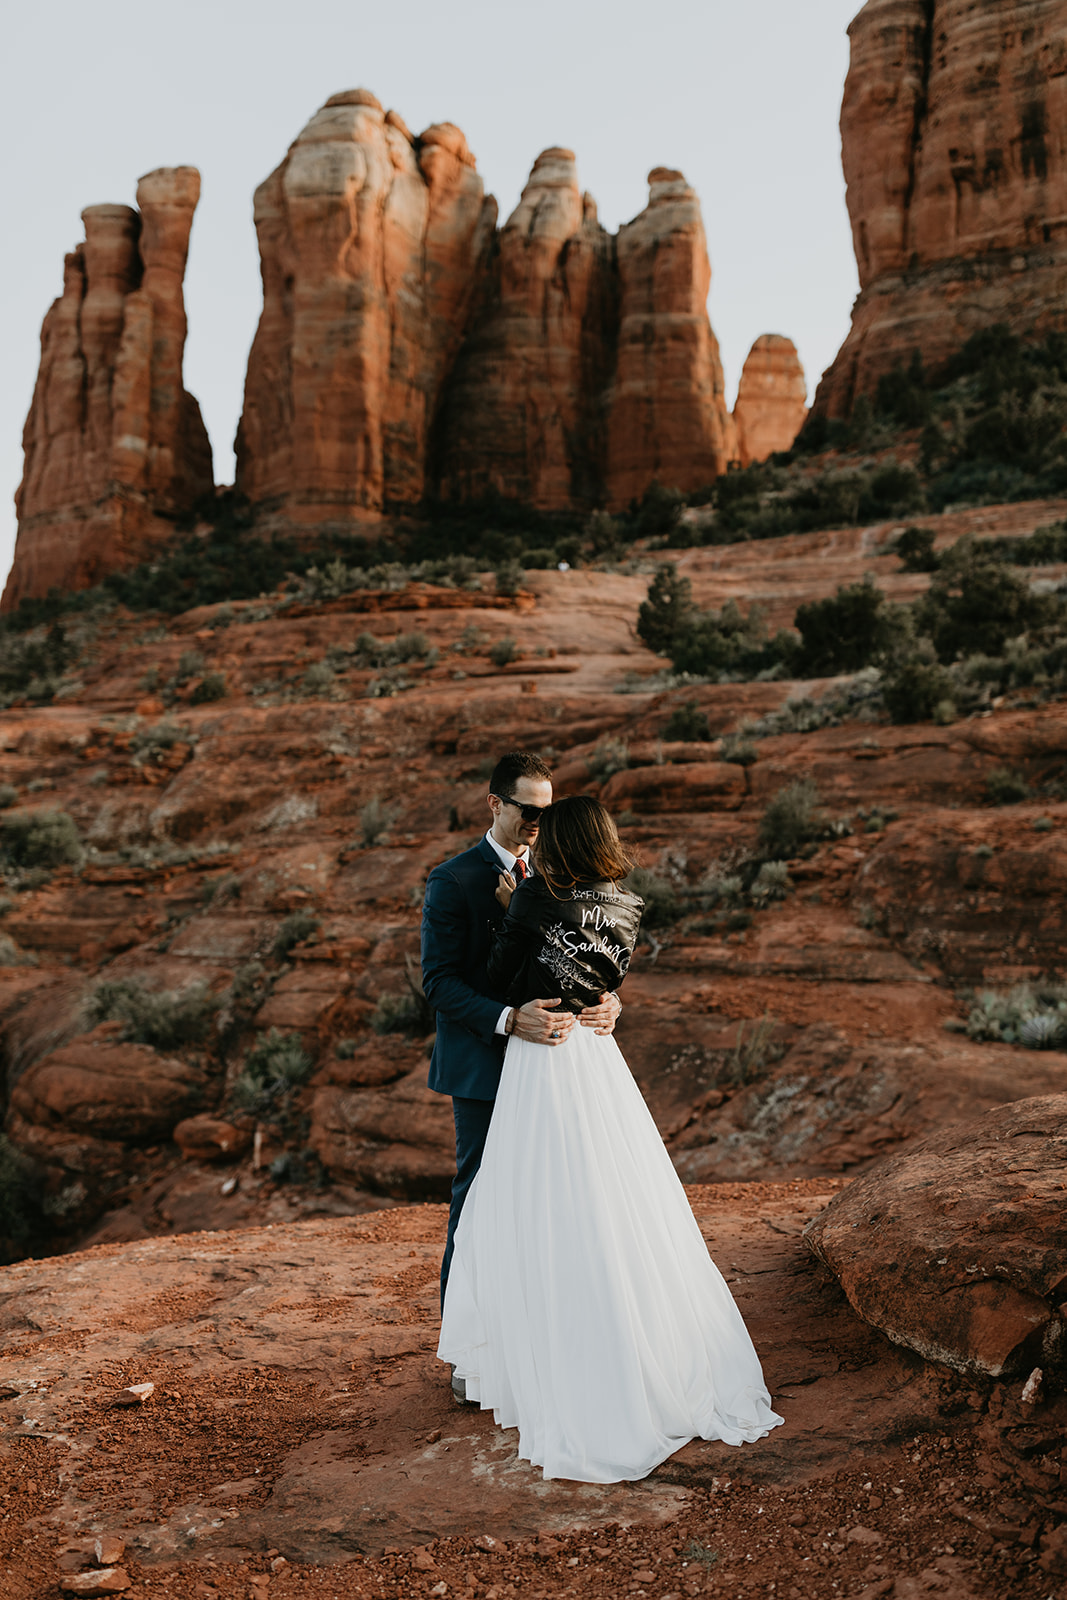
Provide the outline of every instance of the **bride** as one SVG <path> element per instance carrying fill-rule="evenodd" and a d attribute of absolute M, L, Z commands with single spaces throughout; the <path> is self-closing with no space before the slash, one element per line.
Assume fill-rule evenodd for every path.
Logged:
<path fill-rule="evenodd" d="M 518 1453 L 552 1477 L 599 1483 L 640 1479 L 692 1438 L 752 1443 L 784 1420 L 772 1410 L 758 1358 L 729 1289 L 713 1262 L 644 1100 L 612 1036 L 577 1027 L 555 1048 L 510 1037 L 482 1164 L 461 1214 L 444 1304 L 438 1354 L 465 1381 L 467 1398 L 492 1411 L 499 1426 L 519 1428 Z M 555 992 L 575 1013 L 621 983 L 634 950 L 643 902 L 617 882 L 632 868 L 610 815 L 595 798 L 564 797 L 543 814 L 535 855 L 536 872 L 519 885 L 502 873 L 498 897 L 508 910 L 490 955 L 489 980 L 510 1005 Z"/>

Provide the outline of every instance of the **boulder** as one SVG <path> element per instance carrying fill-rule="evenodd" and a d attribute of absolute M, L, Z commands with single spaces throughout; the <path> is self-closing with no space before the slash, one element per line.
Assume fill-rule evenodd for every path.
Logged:
<path fill-rule="evenodd" d="M 773 453 L 790 449 L 807 416 L 807 384 L 804 370 L 793 342 L 782 335 L 765 334 L 755 340 L 744 365 L 733 413 L 739 456 L 742 466 L 764 461 Z"/>
<path fill-rule="evenodd" d="M 211 449 L 196 401 L 181 386 L 186 326 L 183 281 L 191 225 L 201 182 L 195 167 L 160 168 L 139 180 L 136 209 L 123 205 L 95 205 L 82 212 L 86 241 L 66 257 L 63 293 L 47 313 L 42 329 L 39 374 L 24 432 L 25 471 L 16 497 L 19 525 L 14 561 L 0 605 L 9 610 L 24 597 L 45 595 L 51 587 L 82 588 L 142 559 L 173 538 L 173 520 L 213 487 Z"/>
<path fill-rule="evenodd" d="M 11 1110 L 28 1124 L 107 1141 L 140 1140 L 169 1135 L 176 1124 L 197 1108 L 208 1085 L 203 1071 L 177 1058 L 165 1056 L 146 1046 L 117 1040 L 115 1024 L 105 1024 L 32 1064 L 17 1081 L 11 1094 Z"/>
<path fill-rule="evenodd" d="M 856 1312 L 894 1341 L 956 1370 L 996 1377 L 1026 1373 L 1038 1365 L 1047 1371 L 1067 1371 L 1067 1339 L 1062 1308 L 1067 1291 L 1067 1208 L 1064 1203 L 1067 1162 L 1067 1095 L 1057 1094 L 1013 1102 L 917 1143 L 852 1182 L 805 1229 L 809 1248 L 835 1272 Z"/>
<path fill-rule="evenodd" d="M 1060 0 L 1031 0 L 1008 27 L 999 9 L 958 0 L 868 0 L 850 26 L 851 56 L 841 112 L 842 155 L 861 292 L 854 307 L 851 331 L 816 393 L 814 411 L 828 417 L 846 416 L 858 394 L 873 392 L 879 377 L 918 350 L 929 367 L 959 349 L 971 333 L 1002 321 L 1018 332 L 1067 326 L 1067 243 L 1061 222 L 1067 208 L 1067 158 L 1057 131 L 1067 118 L 1067 43 Z"/>
<path fill-rule="evenodd" d="M 333 1177 L 399 1199 L 447 1199 L 454 1174 L 454 1129 L 450 1101 L 426 1088 L 426 1062 L 422 1059 L 408 1075 L 392 1085 L 377 1089 L 353 1089 L 329 1085 L 316 1089 L 312 1106 L 309 1144 Z"/>
<path fill-rule="evenodd" d="M 246 1127 L 238 1127 L 227 1121 L 208 1114 L 200 1114 L 182 1120 L 173 1129 L 172 1137 L 185 1159 L 205 1162 L 234 1159 L 248 1149 L 252 1141 L 251 1131 Z"/>

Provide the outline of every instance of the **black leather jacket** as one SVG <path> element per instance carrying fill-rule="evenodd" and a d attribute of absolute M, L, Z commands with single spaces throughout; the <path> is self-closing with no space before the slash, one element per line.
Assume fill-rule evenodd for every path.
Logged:
<path fill-rule="evenodd" d="M 532 875 L 516 886 L 503 924 L 492 936 L 487 972 L 493 992 L 515 1008 L 535 998 L 561 998 L 564 1008 L 576 1013 L 597 1003 L 604 992 L 617 990 L 626 972 L 635 946 L 644 902 L 637 895 L 608 882 L 582 885 L 556 898 L 541 875 Z"/>

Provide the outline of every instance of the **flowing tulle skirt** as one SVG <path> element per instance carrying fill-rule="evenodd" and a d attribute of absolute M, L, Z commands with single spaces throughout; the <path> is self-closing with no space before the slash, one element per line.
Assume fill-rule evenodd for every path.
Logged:
<path fill-rule="evenodd" d="M 493 1411 L 498 1425 L 519 1428 L 519 1453 L 552 1477 L 600 1483 L 641 1478 L 692 1438 L 752 1443 L 784 1420 L 773 1412 L 758 1358 L 729 1288 L 715 1267 L 651 1115 L 614 1039 L 576 1025 L 566 1043 L 554 1048 L 510 1039 L 482 1164 L 461 1214 L 445 1300 L 438 1354 L 465 1380 L 468 1398 Z"/>

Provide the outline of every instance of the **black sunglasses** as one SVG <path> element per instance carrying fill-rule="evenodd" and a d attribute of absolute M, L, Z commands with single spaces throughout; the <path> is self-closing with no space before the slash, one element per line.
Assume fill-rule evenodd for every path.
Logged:
<path fill-rule="evenodd" d="M 510 797 L 499 795 L 493 795 L 503 803 L 515 806 L 520 812 L 523 821 L 530 824 L 540 821 L 541 816 L 547 808 L 521 803 Z"/>

